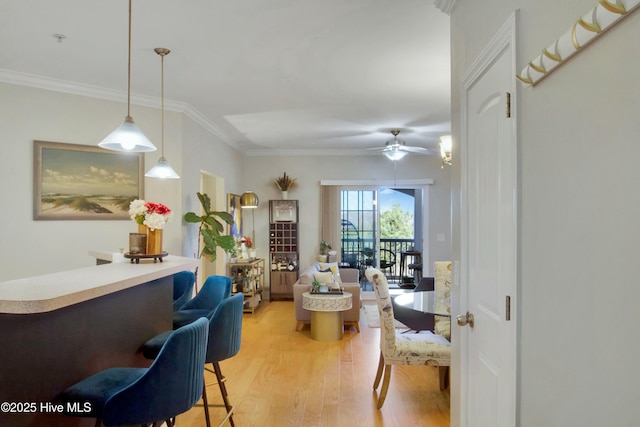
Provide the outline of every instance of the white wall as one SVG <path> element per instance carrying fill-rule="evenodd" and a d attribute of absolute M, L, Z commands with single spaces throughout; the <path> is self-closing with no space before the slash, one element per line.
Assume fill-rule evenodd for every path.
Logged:
<path fill-rule="evenodd" d="M 128 246 L 128 233 L 138 230 L 132 221 L 33 221 L 32 216 L 32 143 L 34 139 L 90 145 L 95 145 L 123 120 L 126 104 L 28 87 L 0 83 L 0 128 L 4 131 L 0 145 L 5 153 L 0 159 L 0 200 L 4 201 L 4 209 L 0 209 L 0 261 L 0 281 L 92 265 L 96 261 L 87 254 L 89 250 L 115 251 Z M 297 179 L 299 187 L 289 193 L 291 199 L 300 199 L 301 246 L 301 263 L 303 267 L 315 261 L 320 238 L 320 179 L 390 181 L 394 179 L 393 164 L 382 156 L 346 156 L 256 157 L 246 156 L 223 142 L 207 129 L 184 114 L 165 111 L 165 155 L 182 178 L 177 181 L 145 180 L 145 200 L 166 203 L 176 214 L 164 232 L 164 250 L 190 257 L 197 253 L 197 227 L 181 220 L 186 211 L 201 211 L 196 195 L 200 188 L 200 173 L 204 171 L 224 178 L 225 192 L 239 194 L 251 189 L 259 195 L 261 203 L 255 213 L 258 256 L 268 257 L 268 200 L 282 197 L 272 182 L 285 171 Z M 428 246 L 434 260 L 450 259 L 450 199 L 449 168 L 441 169 L 439 160 L 433 156 L 410 156 L 398 163 L 397 180 L 431 178 L 435 182 L 429 189 L 431 228 Z M 160 140 L 159 110 L 132 105 L 132 114 L 139 127 L 159 146 Z M 146 171 L 156 162 L 160 153 L 145 154 Z M 250 231 L 251 217 L 247 211 L 244 216 L 245 234 Z M 436 242 L 438 232 L 446 236 L 445 242 Z"/>
<path fill-rule="evenodd" d="M 299 200 L 300 232 L 301 238 L 300 259 L 301 269 L 306 268 L 317 260 L 320 238 L 320 180 L 347 180 L 394 181 L 394 170 L 392 162 L 382 156 L 368 156 L 324 156 L 246 157 L 245 164 L 247 170 L 252 172 L 245 174 L 246 186 L 260 196 L 261 204 L 255 213 L 258 256 L 265 257 L 268 253 L 268 226 L 269 220 L 268 199 L 281 199 L 280 191 L 275 187 L 273 180 L 285 172 L 297 180 L 298 187 L 288 193 L 289 199 Z M 417 155 L 407 157 L 398 163 L 396 180 L 421 179 L 432 178 L 435 184 L 429 186 L 430 213 L 430 237 L 427 243 L 433 260 L 448 260 L 450 256 L 450 172 L 448 168 L 442 169 L 440 160 L 436 157 Z M 438 233 L 446 235 L 444 242 L 435 241 Z M 250 225 L 251 219 L 247 217 L 244 224 Z"/>
<path fill-rule="evenodd" d="M 224 178 L 225 188 L 226 193 L 240 194 L 244 191 L 243 154 L 228 145 L 186 116 L 183 125 L 182 143 L 183 159 L 181 180 L 183 196 L 182 201 L 183 212 L 193 212 L 200 213 L 201 206 L 196 194 L 200 189 L 201 171 Z M 198 224 L 188 224 L 183 221 L 182 233 L 182 252 L 184 256 L 193 257 L 197 252 Z M 220 210 L 226 210 L 226 206 L 222 206 Z"/>
<path fill-rule="evenodd" d="M 28 87 L 0 83 L 0 125 L 3 135 L 0 145 L 5 153 L 0 160 L 0 199 L 4 201 L 0 214 L 0 242 L 0 281 L 92 265 L 96 262 L 88 254 L 88 250 L 116 251 L 120 248 L 128 248 L 128 233 L 138 230 L 132 221 L 34 221 L 32 213 L 33 196 L 33 140 L 39 140 L 89 145 L 95 145 L 121 122 L 126 112 L 126 104 Z M 145 199 L 166 204 L 174 211 L 174 217 L 164 230 L 164 249 L 171 253 L 192 257 L 196 250 L 188 237 L 198 232 L 187 233 L 182 217 L 187 210 L 199 211 L 200 206 L 196 196 L 199 186 L 201 170 L 206 170 L 227 178 L 230 191 L 239 191 L 240 185 L 242 154 L 217 139 L 209 132 L 181 113 L 165 111 L 165 156 L 181 176 L 180 180 L 165 180 L 145 179 Z M 132 115 L 136 123 L 159 148 L 161 136 L 159 110 L 132 105 Z M 157 162 L 160 152 L 145 153 L 145 171 Z"/>
<path fill-rule="evenodd" d="M 636 402 L 636 380 L 640 375 L 637 359 L 640 349 L 635 330 L 640 320 L 640 296 L 638 254 L 640 206 L 637 185 L 640 180 L 638 136 L 640 132 L 640 85 L 635 81 L 640 72 L 637 42 L 640 38 L 640 13 L 636 12 L 558 69 L 536 87 L 519 88 L 520 223 L 519 243 L 520 277 L 519 290 L 518 425 L 522 427 L 601 426 L 636 426 L 640 415 L 640 407 Z M 574 24 L 576 19 L 598 4 L 596 0 L 576 0 L 565 2 L 553 0 L 487 0 L 483 1 L 457 0 L 452 14 L 453 132 L 455 141 L 460 132 L 459 119 L 460 82 L 464 73 L 491 37 L 516 8 L 520 8 L 518 38 L 518 70 Z M 456 166 L 453 177 L 454 231 L 453 258 L 459 260 L 459 206 L 458 202 L 459 170 Z M 459 425 L 455 412 L 452 417 L 452 426 Z M 451 401 L 456 401 L 457 392 L 454 388 Z"/>
<path fill-rule="evenodd" d="M 113 221 L 33 221 L 33 140 L 39 140 L 89 145 L 96 145 L 123 120 L 126 110 L 126 105 L 79 96 L 21 86 L 0 83 L 0 128 L 2 132 L 0 143 L 3 153 L 0 163 L 0 198 L 3 202 L 0 211 L 0 265 L 0 280 L 29 276 L 95 264 L 95 260 L 88 255 L 89 249 L 111 251 L 128 247 L 128 233 L 136 231 L 136 227 L 131 220 Z M 137 124 L 152 141 L 160 141 L 158 110 L 134 106 L 131 111 Z M 146 194 L 154 201 L 165 203 L 172 208 L 176 207 L 180 186 L 172 186 L 173 191 L 160 191 L 154 183 L 147 183 Z M 165 231 L 165 248 L 172 252 L 178 251 L 179 221 L 170 222 Z M 146 168 L 157 161 L 157 154 L 146 154 Z M 178 118 L 175 114 L 167 114 L 167 120 L 170 125 Z M 170 152 L 179 160 L 179 153 Z"/>

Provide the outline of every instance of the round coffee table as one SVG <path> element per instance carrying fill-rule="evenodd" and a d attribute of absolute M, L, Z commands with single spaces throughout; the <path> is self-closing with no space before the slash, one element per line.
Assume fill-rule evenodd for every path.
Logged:
<path fill-rule="evenodd" d="M 343 312 L 352 308 L 352 294 L 348 292 L 338 295 L 331 295 L 313 294 L 309 292 L 303 292 L 303 308 L 312 312 L 311 317 L 311 335 L 312 339 L 320 341 L 337 341 L 342 339 L 344 330 L 343 319 Z"/>

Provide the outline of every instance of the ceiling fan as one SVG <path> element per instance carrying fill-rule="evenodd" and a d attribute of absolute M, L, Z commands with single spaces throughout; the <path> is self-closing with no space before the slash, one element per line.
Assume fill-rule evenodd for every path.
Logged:
<path fill-rule="evenodd" d="M 393 129 L 389 132 L 394 136 L 394 139 L 386 142 L 386 146 L 383 148 L 372 148 L 369 150 L 376 150 L 381 151 L 381 153 L 391 160 L 394 161 L 400 160 L 410 153 L 426 155 L 437 155 L 436 151 L 421 147 L 413 146 L 407 146 L 405 141 L 398 140 L 398 136 L 401 131 L 398 129 Z"/>

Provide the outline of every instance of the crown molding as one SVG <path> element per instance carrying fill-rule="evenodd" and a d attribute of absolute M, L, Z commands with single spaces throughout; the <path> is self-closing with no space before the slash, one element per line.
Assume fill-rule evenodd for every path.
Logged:
<path fill-rule="evenodd" d="M 444 13 L 450 16 L 451 12 L 452 9 L 455 3 L 455 0 L 434 0 L 434 3 L 435 7 L 442 11 Z"/>
<path fill-rule="evenodd" d="M 127 91 L 115 90 L 42 76 L 0 69 L 0 82 L 77 95 L 123 103 L 127 102 Z M 165 100 L 165 110 L 183 113 L 228 145 L 240 152 L 245 152 L 219 128 L 210 120 L 197 110 L 187 103 Z M 160 109 L 161 105 L 161 98 L 138 95 L 131 93 L 131 104 Z"/>
<path fill-rule="evenodd" d="M 380 155 L 381 152 L 362 150 L 364 149 L 285 149 L 278 149 L 270 150 L 258 149 L 254 150 L 248 149 L 244 154 L 248 156 L 275 156 L 280 157 L 303 156 L 369 156 Z"/>
<path fill-rule="evenodd" d="M 392 181 L 388 180 L 383 180 L 379 181 L 373 180 L 320 180 L 320 186 L 368 186 L 366 185 L 387 186 L 394 187 L 400 185 L 410 185 L 414 186 L 423 185 L 433 185 L 435 181 L 429 177 L 425 179 L 408 179 Z"/>

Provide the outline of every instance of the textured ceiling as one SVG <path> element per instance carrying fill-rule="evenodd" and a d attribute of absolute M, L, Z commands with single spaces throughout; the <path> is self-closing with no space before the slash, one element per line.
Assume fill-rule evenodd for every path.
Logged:
<path fill-rule="evenodd" d="M 144 98 L 156 101 L 160 96 L 160 58 L 152 49 L 163 46 L 173 51 L 165 58 L 165 98 L 168 109 L 183 107 L 232 145 L 249 154 L 299 152 L 328 149 L 358 152 L 373 147 L 383 147 L 394 127 L 402 130 L 400 137 L 409 145 L 436 149 L 439 136 L 450 132 L 449 17 L 434 6 L 433 2 L 422 0 L 173 0 L 133 0 L 132 51 L 132 114 L 135 119 L 135 104 Z M 38 0 L 0 0 L 0 80 L 82 93 L 103 92 L 125 100 L 127 84 L 127 46 L 128 0 L 60 0 L 53 2 Z M 61 43 L 52 34 L 64 34 Z"/>

